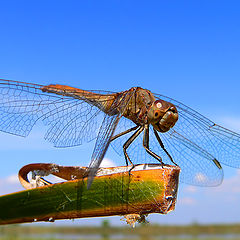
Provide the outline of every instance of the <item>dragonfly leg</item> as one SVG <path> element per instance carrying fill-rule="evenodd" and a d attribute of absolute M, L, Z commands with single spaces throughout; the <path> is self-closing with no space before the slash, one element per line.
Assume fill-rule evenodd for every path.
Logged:
<path fill-rule="evenodd" d="M 112 141 L 119 137 L 120 137 L 132 131 L 136 130 L 139 126 L 134 126 L 136 127 L 133 127 L 129 129 L 127 129 L 127 130 L 120 133 L 112 137 L 110 141 Z"/>
<path fill-rule="evenodd" d="M 164 144 L 163 143 L 156 130 L 154 128 L 154 133 L 157 139 L 157 140 L 159 143 L 161 147 L 170 159 L 174 165 L 175 164 L 177 167 L 178 165 L 178 164 L 174 162 L 173 158 L 171 156 L 167 151 L 165 148 Z"/>
<path fill-rule="evenodd" d="M 156 159 L 162 164 L 163 164 L 162 159 L 162 158 L 155 153 L 150 150 L 149 147 L 149 125 L 146 124 L 144 127 L 143 145 L 143 146 L 147 152 L 149 154 Z"/>
<path fill-rule="evenodd" d="M 127 129 L 127 130 L 120 133 L 112 137 L 110 141 L 112 141 L 119 137 L 123 136 L 124 135 L 137 129 L 138 128 L 140 127 L 138 126 L 134 126 L 136 127 L 133 127 L 129 129 Z M 128 166 L 128 159 L 130 163 L 131 161 L 129 157 L 126 152 L 124 152 L 126 162 L 126 166 Z M 131 162 L 132 166 L 133 167 L 129 170 L 129 174 L 131 171 L 134 167 L 134 166 Z M 125 156 L 127 155 L 127 157 Z"/>
<path fill-rule="evenodd" d="M 130 138 L 124 143 L 123 148 L 124 153 L 127 167 L 128 166 L 128 162 L 132 165 L 132 169 L 131 167 L 130 171 L 133 169 L 134 165 L 131 160 L 127 153 L 127 149 L 130 145 L 139 135 L 143 130 L 144 128 L 143 126 L 139 127 L 138 125 L 138 128 Z"/>

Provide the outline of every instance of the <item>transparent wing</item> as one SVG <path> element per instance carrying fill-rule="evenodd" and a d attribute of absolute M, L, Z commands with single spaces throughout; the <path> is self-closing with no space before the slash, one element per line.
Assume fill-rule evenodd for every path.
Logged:
<path fill-rule="evenodd" d="M 146 152 L 144 148 L 142 147 L 143 137 L 143 133 L 141 133 L 137 139 L 131 144 L 127 150 L 127 153 L 129 153 L 130 158 L 133 163 L 145 163 L 149 161 L 149 157 L 145 154 Z M 115 151 L 118 154 L 123 157 L 123 163 L 125 162 L 124 157 L 123 146 L 125 142 L 129 139 L 134 132 L 135 131 L 133 131 L 115 139 L 115 140 L 111 142 L 111 146 Z M 126 118 L 122 117 L 124 118 L 121 118 L 114 133 L 114 137 L 115 136 L 123 132 L 136 126 L 136 124 L 130 120 Z"/>
<path fill-rule="evenodd" d="M 160 137 L 166 149 L 173 159 L 181 168 L 180 181 L 186 183 L 193 185 L 204 186 L 214 186 L 219 185 L 222 181 L 223 177 L 223 173 L 222 169 L 219 169 L 214 162 L 215 158 L 210 154 L 206 151 L 197 145 L 173 130 L 171 130 L 168 132 L 159 134 Z M 153 163 L 151 162 L 159 163 L 156 159 L 150 156 L 145 150 L 143 146 L 143 132 L 138 137 L 130 146 L 127 150 L 129 156 L 134 164 L 147 163 Z M 149 139 L 149 146 L 152 151 L 160 156 L 165 164 L 173 164 L 170 159 L 161 147 L 155 136 L 152 126 L 150 126 Z M 122 156 L 124 156 L 122 146 L 133 133 L 129 133 L 117 139 L 112 142 L 112 145 L 115 151 Z M 126 121 L 121 119 L 119 125 L 127 126 Z"/>
<path fill-rule="evenodd" d="M 105 115 L 104 119 L 101 126 L 96 142 L 94 150 L 92 155 L 91 162 L 89 166 L 90 171 L 88 177 L 89 175 L 88 182 L 88 188 L 90 187 L 94 177 L 99 167 L 108 148 L 115 130 L 120 119 L 129 102 L 134 94 L 134 91 L 126 93 L 125 93 L 118 95 L 118 96 L 113 103 L 110 110 L 107 115 Z M 114 114 L 115 110 L 118 109 L 119 114 Z"/>
<path fill-rule="evenodd" d="M 102 123 L 97 139 L 93 153 L 91 158 L 91 162 L 89 166 L 90 172 L 89 170 L 87 187 L 89 188 L 90 187 L 98 169 L 109 146 L 110 142 L 110 140 L 117 125 L 120 116 L 119 114 L 117 115 L 110 116 L 106 115 Z"/>
<path fill-rule="evenodd" d="M 143 131 L 130 145 L 127 150 L 127 152 L 131 160 L 134 164 L 147 163 L 159 163 L 157 160 L 147 153 L 143 146 Z M 169 162 L 168 163 L 169 159 L 159 144 L 156 139 L 151 125 L 148 127 L 150 128 L 149 135 L 149 141 L 150 149 L 163 158 L 163 162 L 166 163 L 173 164 Z M 124 158 L 123 146 L 126 141 L 133 135 L 134 131 L 132 131 L 118 138 L 111 142 L 111 145 L 116 152 L 121 156 Z M 132 128 L 136 126 L 133 122 L 126 118 L 121 118 L 118 124 L 115 132 L 114 135 L 116 135 L 127 130 Z"/>
<path fill-rule="evenodd" d="M 234 132 L 220 126 L 216 124 L 202 115 L 185 105 L 171 98 L 161 95 L 155 94 L 156 99 L 162 99 L 169 102 L 173 103 L 177 108 L 179 113 L 179 119 L 175 126 L 174 125 L 174 130 L 208 152 L 213 156 L 220 162 L 226 165 L 233 167 L 240 168 L 240 134 Z"/>
<path fill-rule="evenodd" d="M 97 107 L 84 100 L 66 96 L 62 96 L 52 93 L 48 93 L 41 90 L 44 86 L 35 84 L 24 83 L 8 80 L 0 80 L 0 130 L 6 132 L 21 136 L 27 136 L 37 121 L 42 120 L 48 127 L 45 139 L 53 143 L 57 147 L 68 147 L 82 144 L 83 142 L 90 141 L 96 137 L 98 133 L 99 127 L 105 114 Z M 102 92 L 105 94 L 111 94 L 108 92 Z"/>
<path fill-rule="evenodd" d="M 174 130 L 170 130 L 170 131 L 162 135 L 162 141 L 169 154 L 173 157 L 173 160 L 181 167 L 180 181 L 193 185 L 204 186 L 216 186 L 222 183 L 223 177 L 223 172 L 222 168 L 218 166 L 215 161 L 215 157 L 208 153 L 207 151 L 183 136 Z M 169 165 L 171 163 L 169 159 L 168 161 Z"/>

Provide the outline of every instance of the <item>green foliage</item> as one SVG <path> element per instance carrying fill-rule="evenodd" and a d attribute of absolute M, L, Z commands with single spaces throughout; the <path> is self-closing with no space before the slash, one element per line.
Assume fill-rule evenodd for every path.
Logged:
<path fill-rule="evenodd" d="M 23 218 L 31 222 L 34 219 L 38 219 L 42 216 L 49 216 L 47 217 L 53 221 L 55 214 L 64 213 L 67 219 L 68 214 L 84 211 L 93 211 L 97 209 L 102 209 L 114 207 L 121 207 L 125 204 L 126 205 L 141 204 L 146 201 L 154 201 L 156 196 L 162 193 L 163 188 L 160 184 L 153 181 L 134 182 L 128 177 L 120 176 L 112 179 L 98 178 L 95 179 L 90 189 L 87 190 L 86 181 L 71 181 L 63 183 L 50 185 L 46 187 L 27 190 L 7 195 L 0 196 L 0 207 L 1 211 L 0 218 L 0 224 L 12 221 L 21 223 Z"/>

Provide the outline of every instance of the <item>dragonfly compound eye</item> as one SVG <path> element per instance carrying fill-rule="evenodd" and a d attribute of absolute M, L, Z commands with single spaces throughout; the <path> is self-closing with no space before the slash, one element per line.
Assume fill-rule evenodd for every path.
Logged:
<path fill-rule="evenodd" d="M 170 106 L 165 106 L 164 101 L 162 100 L 158 100 L 154 102 L 153 103 L 149 109 L 148 112 L 148 119 L 151 124 L 157 123 L 162 118 L 166 111 L 169 107 Z"/>

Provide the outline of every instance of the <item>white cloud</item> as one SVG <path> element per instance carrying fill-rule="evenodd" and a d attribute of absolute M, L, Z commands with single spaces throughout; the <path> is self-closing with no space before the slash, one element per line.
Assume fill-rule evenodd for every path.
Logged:
<path fill-rule="evenodd" d="M 6 178 L 5 179 L 5 183 L 10 184 L 14 184 L 19 183 L 18 175 L 16 174 L 12 175 L 11 175 Z"/>
<path fill-rule="evenodd" d="M 2 195 L 18 191 L 23 190 L 23 188 L 20 183 L 18 179 L 18 176 L 16 175 L 10 175 L 4 178 L 0 178 L 0 195 Z"/>
<path fill-rule="evenodd" d="M 184 198 L 180 198 L 177 202 L 177 204 L 182 205 L 195 205 L 196 204 L 196 200 L 194 198 L 188 197 L 182 197 Z"/>
<path fill-rule="evenodd" d="M 104 158 L 100 166 L 101 167 L 105 167 L 103 168 L 108 167 L 115 167 L 116 165 L 111 159 L 105 158 Z"/>
<path fill-rule="evenodd" d="M 207 188 L 204 192 L 204 195 L 209 199 L 214 199 L 219 200 L 226 205 L 232 204 L 233 205 L 238 204 L 238 203 L 240 200 L 240 170 L 237 170 L 235 175 L 230 178 L 224 179 L 223 183 L 220 186 L 211 188 L 211 190 L 210 192 Z"/>
<path fill-rule="evenodd" d="M 197 192 L 197 187 L 189 185 L 190 186 L 185 187 L 184 190 L 186 192 L 193 193 Z"/>
<path fill-rule="evenodd" d="M 196 173 L 195 177 L 194 175 L 194 179 L 196 182 L 203 183 L 201 182 L 206 182 L 207 178 L 207 176 L 202 173 L 198 172 L 200 173 Z"/>

